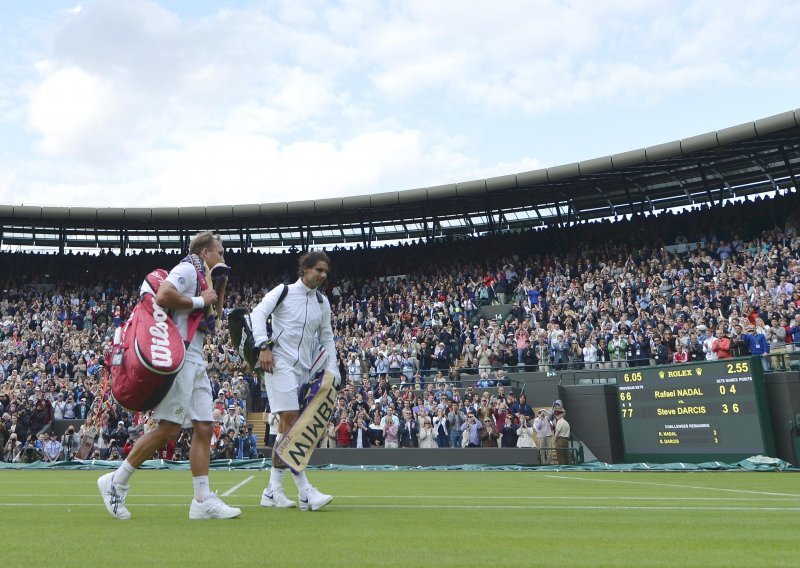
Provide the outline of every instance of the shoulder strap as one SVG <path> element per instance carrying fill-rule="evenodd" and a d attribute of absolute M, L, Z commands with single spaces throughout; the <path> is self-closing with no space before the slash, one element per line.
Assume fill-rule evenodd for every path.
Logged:
<path fill-rule="evenodd" d="M 288 285 L 283 283 L 283 287 L 275 306 L 273 309 L 273 311 L 278 308 L 287 296 L 288 292 Z M 270 314 L 267 319 L 266 323 L 267 333 L 268 337 L 272 338 L 272 314 Z"/>
<path fill-rule="evenodd" d="M 288 293 L 288 286 L 287 284 L 283 284 L 283 288 L 277 302 L 276 303 L 275 308 L 276 308 L 282 304 Z"/>
<path fill-rule="evenodd" d="M 316 296 L 318 301 L 318 303 L 322 304 L 323 302 L 323 295 L 317 288 L 316 292 Z"/>

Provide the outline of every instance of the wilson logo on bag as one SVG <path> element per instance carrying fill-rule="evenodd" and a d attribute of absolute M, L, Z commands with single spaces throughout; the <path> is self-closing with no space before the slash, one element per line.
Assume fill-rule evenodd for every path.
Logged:
<path fill-rule="evenodd" d="M 114 398 L 124 407 L 133 411 L 144 411 L 152 409 L 166 396 L 176 376 L 184 364 L 186 348 L 183 338 L 168 313 L 155 303 L 155 295 L 168 274 L 163 268 L 150 273 L 145 280 L 144 290 L 130 317 L 117 331 L 111 353 L 111 387 Z"/>

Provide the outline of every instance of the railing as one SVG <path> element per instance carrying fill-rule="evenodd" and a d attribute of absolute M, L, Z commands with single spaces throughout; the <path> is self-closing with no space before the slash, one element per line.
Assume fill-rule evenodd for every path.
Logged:
<path fill-rule="evenodd" d="M 569 447 L 565 448 L 558 448 L 554 447 L 550 448 L 537 448 L 539 462 L 543 465 L 560 465 L 583 464 L 585 461 L 584 448 L 582 444 L 573 437 L 569 438 Z M 566 457 L 566 463 L 561 463 L 558 456 Z"/>

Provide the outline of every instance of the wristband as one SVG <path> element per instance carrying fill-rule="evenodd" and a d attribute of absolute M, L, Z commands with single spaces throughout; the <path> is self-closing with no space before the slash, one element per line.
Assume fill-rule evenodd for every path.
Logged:
<path fill-rule="evenodd" d="M 196 296 L 191 298 L 192 302 L 192 309 L 196 310 L 205 308 L 205 302 L 202 296 Z"/>

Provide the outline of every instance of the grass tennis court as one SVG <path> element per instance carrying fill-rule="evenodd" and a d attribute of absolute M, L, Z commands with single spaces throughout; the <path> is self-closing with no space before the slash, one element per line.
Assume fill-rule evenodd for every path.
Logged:
<path fill-rule="evenodd" d="M 107 514 L 97 493 L 95 481 L 102 471 L 0 471 L 0 525 L 4 543 L 0 563 L 4 566 L 178 566 L 488 566 L 551 566 L 557 558 L 560 566 L 726 566 L 742 564 L 752 557 L 765 566 L 797 565 L 800 552 L 797 537 L 800 514 L 800 476 L 792 473 L 713 472 L 691 473 L 628 473 L 504 471 L 311 471 L 311 482 L 336 497 L 330 507 L 318 512 L 264 509 L 257 505 L 268 474 L 260 471 L 211 471 L 212 486 L 229 504 L 243 508 L 242 518 L 229 521 L 189 521 L 187 517 L 192 488 L 188 471 L 139 471 L 127 500 L 134 519 L 118 522 Z"/>

